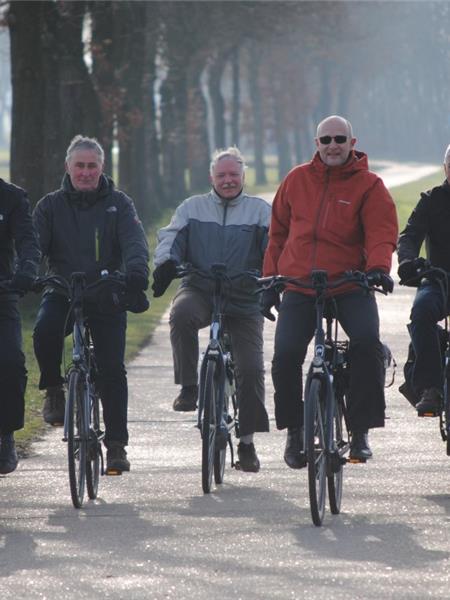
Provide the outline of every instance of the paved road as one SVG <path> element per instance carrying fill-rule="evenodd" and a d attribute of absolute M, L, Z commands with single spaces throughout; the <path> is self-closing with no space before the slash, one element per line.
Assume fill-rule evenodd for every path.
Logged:
<path fill-rule="evenodd" d="M 131 443 L 129 449 L 133 472 L 118 478 L 102 478 L 99 499 L 78 510 L 71 508 L 61 431 L 50 428 L 43 439 L 33 445 L 32 457 L 22 461 L 16 473 L 0 479 L 0 594 L 3 599 L 71 598 L 152 599 L 204 599 L 221 596 L 232 599 L 295 599 L 330 596 L 338 600 L 449 598 L 450 548 L 450 462 L 438 433 L 437 420 L 420 420 L 394 387 L 387 390 L 387 427 L 370 435 L 375 457 L 366 465 L 346 465 L 343 513 L 337 517 L 327 514 L 324 527 L 318 529 L 311 524 L 307 498 L 306 473 L 289 470 L 282 461 L 284 434 L 277 432 L 271 418 L 272 432 L 256 438 L 263 469 L 256 475 L 227 470 L 225 483 L 208 496 L 202 494 L 200 476 L 200 442 L 193 416 L 171 412 L 171 401 L 178 391 L 172 382 L 172 369 L 166 317 L 147 346 L 129 367 Z M 402 366 L 407 343 L 406 324 L 411 297 L 410 290 L 397 287 L 392 297 L 380 301 L 383 337 Z M 266 369 L 269 374 L 274 326 L 266 325 Z M 268 411 L 273 418 L 272 387 L 267 377 Z"/>

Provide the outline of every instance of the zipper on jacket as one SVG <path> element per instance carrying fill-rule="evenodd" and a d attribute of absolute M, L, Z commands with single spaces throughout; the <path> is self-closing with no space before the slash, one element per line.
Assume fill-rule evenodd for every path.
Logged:
<path fill-rule="evenodd" d="M 100 258 L 100 249 L 99 234 L 99 230 L 96 226 L 95 231 L 95 258 L 96 262 L 99 262 Z"/>
<path fill-rule="evenodd" d="M 313 235 L 313 247 L 311 271 L 315 268 L 316 255 L 317 251 L 318 241 L 317 232 L 320 220 L 321 215 L 323 210 L 324 204 L 325 199 L 329 183 L 330 171 L 328 167 L 326 174 L 325 183 L 316 218 L 314 226 Z"/>
<path fill-rule="evenodd" d="M 227 201 L 224 201 L 224 210 L 222 226 L 222 262 L 225 262 L 225 232 L 226 218 L 228 206 Z"/>

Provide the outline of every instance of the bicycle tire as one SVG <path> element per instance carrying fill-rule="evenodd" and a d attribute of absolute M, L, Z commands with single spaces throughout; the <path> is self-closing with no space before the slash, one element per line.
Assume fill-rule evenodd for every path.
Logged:
<path fill-rule="evenodd" d="M 322 381 L 317 378 L 312 378 L 309 388 L 308 396 L 305 400 L 305 441 L 308 472 L 308 483 L 311 515 L 314 525 L 318 526 L 322 525 L 325 512 L 326 478 L 326 461 L 324 405 L 322 395 Z"/>
<path fill-rule="evenodd" d="M 87 452 L 86 471 L 86 480 L 88 496 L 91 499 L 96 499 L 98 494 L 98 489 L 100 470 L 101 443 L 98 437 L 100 433 L 100 411 L 99 396 L 95 388 L 95 384 L 91 384 L 92 388 L 91 395 L 89 439 Z"/>
<path fill-rule="evenodd" d="M 336 464 L 335 466 L 338 470 L 331 469 L 332 473 L 327 476 L 328 482 L 328 494 L 331 514 L 339 514 L 341 509 L 343 485 L 343 473 L 344 469 L 342 464 Z M 333 423 L 334 441 L 337 451 L 344 446 L 343 433 L 343 410 L 342 405 L 345 400 L 343 397 L 336 396 Z"/>
<path fill-rule="evenodd" d="M 214 460 L 214 479 L 216 484 L 221 484 L 223 483 L 226 464 L 226 460 L 227 448 L 230 437 L 230 433 L 228 433 L 227 445 L 222 449 L 216 450 Z M 225 411 L 227 418 L 227 424 L 228 426 L 229 404 L 229 399 L 227 396 L 224 400 L 225 404 Z"/>
<path fill-rule="evenodd" d="M 86 476 L 86 463 L 87 437 L 88 433 L 85 429 L 84 410 L 84 377 L 78 369 L 74 369 L 69 372 L 67 408 L 68 413 L 67 424 L 68 458 L 68 466 L 70 487 L 72 502 L 75 508 L 81 508 L 84 496 Z"/>
<path fill-rule="evenodd" d="M 203 414 L 201 423 L 202 443 L 202 488 L 204 493 L 210 493 L 212 484 L 212 478 L 214 470 L 216 428 L 217 423 L 216 416 L 216 387 L 217 383 L 216 370 L 216 363 L 212 360 L 208 360 L 204 378 L 200 386 L 202 397 Z"/>

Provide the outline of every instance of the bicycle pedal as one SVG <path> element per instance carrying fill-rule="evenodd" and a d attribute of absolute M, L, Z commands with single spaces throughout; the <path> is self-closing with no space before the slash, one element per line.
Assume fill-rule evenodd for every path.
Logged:
<path fill-rule="evenodd" d="M 233 465 L 236 470 L 241 470 L 240 462 L 238 461 L 234 462 L 234 465 Z"/>
<path fill-rule="evenodd" d="M 105 471 L 105 475 L 110 476 L 120 476 L 122 475 L 122 471 L 115 469 L 108 469 Z"/>
<path fill-rule="evenodd" d="M 365 464 L 367 461 L 367 459 L 353 458 L 349 457 L 347 460 L 348 463 L 355 464 Z"/>

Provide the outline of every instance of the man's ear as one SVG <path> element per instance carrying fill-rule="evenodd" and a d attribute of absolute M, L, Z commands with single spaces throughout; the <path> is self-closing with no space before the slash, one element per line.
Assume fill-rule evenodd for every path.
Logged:
<path fill-rule="evenodd" d="M 352 138 L 351 141 L 351 148 L 353 149 L 357 141 L 357 139 L 356 138 Z"/>

